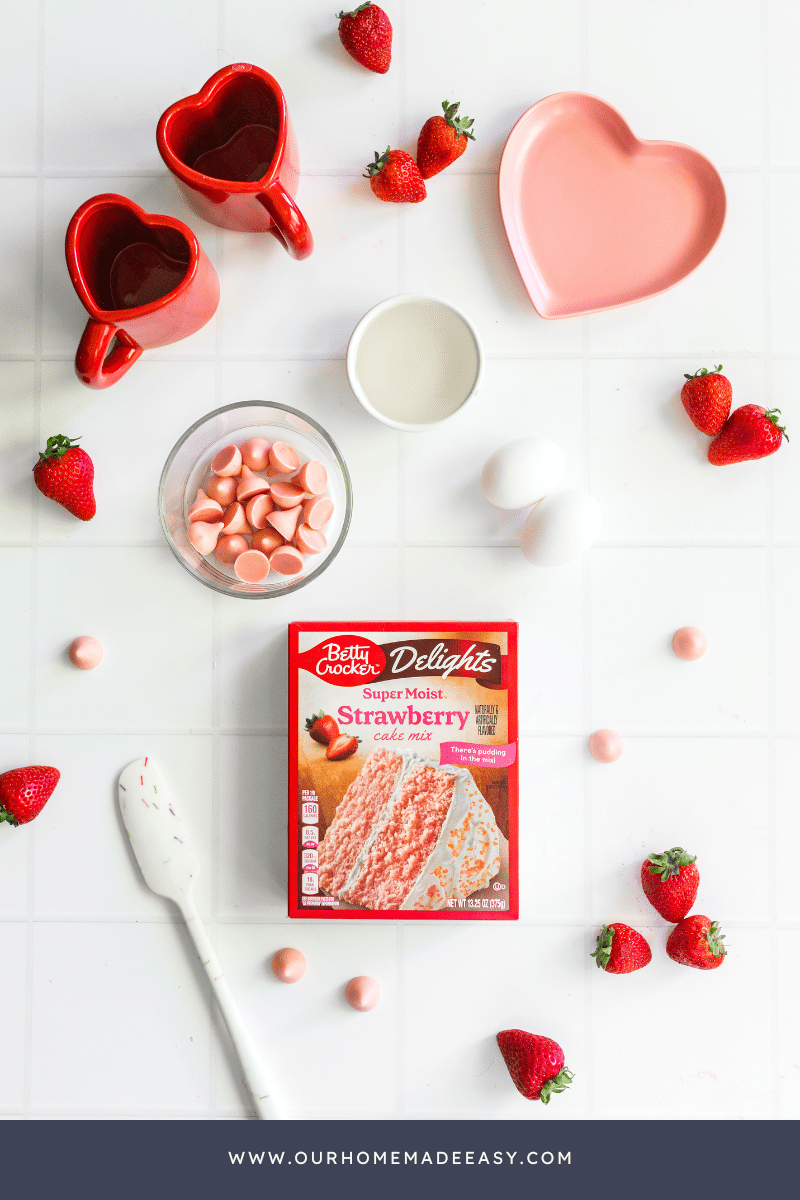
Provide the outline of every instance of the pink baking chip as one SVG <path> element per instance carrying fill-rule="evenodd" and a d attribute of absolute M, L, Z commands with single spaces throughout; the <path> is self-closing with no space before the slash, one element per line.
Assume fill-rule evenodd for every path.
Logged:
<path fill-rule="evenodd" d="M 220 450 L 211 463 L 211 469 L 216 475 L 227 477 L 238 475 L 242 465 L 242 456 L 238 447 L 231 445 Z"/>
<path fill-rule="evenodd" d="M 234 572 L 243 582 L 255 583 L 262 581 L 268 574 L 270 570 L 270 563 L 266 555 L 258 550 L 251 549 L 243 552 L 236 559 L 233 566 Z"/>
<path fill-rule="evenodd" d="M 252 437 L 243 443 L 240 448 L 243 463 L 253 471 L 265 470 L 268 464 L 270 444 L 267 440 L 261 437 Z"/>
<path fill-rule="evenodd" d="M 300 468 L 301 461 L 295 450 L 286 443 L 278 441 L 273 444 L 269 452 L 270 474 L 292 474 Z"/>
<path fill-rule="evenodd" d="M 306 554 L 317 554 L 322 552 L 327 546 L 327 540 L 325 536 L 321 531 L 315 530 L 307 525 L 299 525 L 296 532 L 295 541 L 297 548 L 302 552 Z"/>
<path fill-rule="evenodd" d="M 187 536 L 190 543 L 201 555 L 207 555 L 214 551 L 223 528 L 223 522 L 207 523 L 198 521 L 189 524 L 187 531 Z"/>
<path fill-rule="evenodd" d="M 202 489 L 198 488 L 196 498 L 189 510 L 189 522 L 214 522 L 222 518 L 222 507 L 216 500 L 210 499 Z"/>
<path fill-rule="evenodd" d="M 253 473 L 244 463 L 242 466 L 241 479 L 237 489 L 236 497 L 238 501 L 243 502 L 251 498 L 256 495 L 269 492 L 270 488 L 268 481 Z"/>
<path fill-rule="evenodd" d="M 300 469 L 294 477 L 292 481 L 306 493 L 313 496 L 321 495 L 327 487 L 327 472 L 323 464 L 316 460 L 309 460 Z"/>
<path fill-rule="evenodd" d="M 246 518 L 250 526 L 257 531 L 266 528 L 268 514 L 274 510 L 275 506 L 269 495 L 259 494 L 248 501 L 245 511 Z"/>
<path fill-rule="evenodd" d="M 256 530 L 251 539 L 251 546 L 253 550 L 258 550 L 267 555 L 269 555 L 280 546 L 286 544 L 281 535 L 275 530 L 271 528 Z"/>
<path fill-rule="evenodd" d="M 223 477 L 214 475 L 206 486 L 206 493 L 210 499 L 215 500 L 223 509 L 235 500 L 238 483 L 236 477 Z"/>
<path fill-rule="evenodd" d="M 236 534 L 248 534 L 252 531 L 246 519 L 244 507 L 239 502 L 234 502 L 225 509 L 223 516 L 224 527 L 223 532 L 226 536 Z"/>
<path fill-rule="evenodd" d="M 292 483 L 279 482 L 273 484 L 270 491 L 270 494 L 276 505 L 282 508 L 287 509 L 294 507 L 302 502 L 304 495 L 303 489 Z"/>
<path fill-rule="evenodd" d="M 319 530 L 330 521 L 334 511 L 334 505 L 332 500 L 325 496 L 308 499 L 303 507 L 303 522 L 314 530 Z"/>
<path fill-rule="evenodd" d="M 241 554 L 245 553 L 248 549 L 248 544 L 243 536 L 237 534 L 229 536 L 221 536 L 216 544 L 215 553 L 218 560 L 227 565 L 232 565 Z"/>
<path fill-rule="evenodd" d="M 299 506 L 288 509 L 278 509 L 267 516 L 267 521 L 287 542 L 293 537 L 302 511 Z"/>
<path fill-rule="evenodd" d="M 302 554 L 292 546 L 282 546 L 273 551 L 269 558 L 270 568 L 280 574 L 287 575 L 295 575 L 302 572 L 304 564 Z"/>

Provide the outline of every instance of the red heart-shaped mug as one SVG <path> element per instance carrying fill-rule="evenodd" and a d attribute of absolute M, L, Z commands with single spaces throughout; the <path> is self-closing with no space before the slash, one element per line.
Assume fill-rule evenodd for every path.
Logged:
<path fill-rule="evenodd" d="M 162 115 L 157 126 L 157 144 L 162 157 L 192 208 L 210 223 L 236 231 L 271 232 L 295 259 L 307 258 L 313 250 L 313 239 L 308 225 L 294 200 L 299 180 L 298 152 L 284 94 L 275 79 L 260 67 L 238 62 L 216 72 L 198 93 L 175 102 Z"/>
<path fill-rule="evenodd" d="M 183 222 L 161 214 L 148 214 L 134 202 L 119 194 L 101 194 L 86 201 L 72 217 L 66 235 L 66 261 L 72 284 L 90 316 L 76 353 L 75 367 L 79 380 L 90 387 L 101 389 L 117 383 L 146 349 L 172 344 L 199 330 L 215 314 L 220 293 L 217 275 L 192 231 Z"/>

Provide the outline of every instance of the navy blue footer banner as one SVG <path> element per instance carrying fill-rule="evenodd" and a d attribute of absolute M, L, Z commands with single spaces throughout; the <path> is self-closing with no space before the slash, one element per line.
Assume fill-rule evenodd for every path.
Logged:
<path fill-rule="evenodd" d="M 457 1198 L 558 1196 L 560 1200 L 587 1195 L 673 1200 L 677 1197 L 751 1197 L 756 1193 L 797 1195 L 800 1149 L 796 1122 L 724 1121 L 545 1121 L 289 1121 L 277 1123 L 237 1121 L 6 1121 L 4 1128 L 0 1193 L 11 1200 L 66 1196 L 141 1200 L 313 1196 L 323 1189 L 325 1197 L 438 1198 L 457 1188 Z"/>

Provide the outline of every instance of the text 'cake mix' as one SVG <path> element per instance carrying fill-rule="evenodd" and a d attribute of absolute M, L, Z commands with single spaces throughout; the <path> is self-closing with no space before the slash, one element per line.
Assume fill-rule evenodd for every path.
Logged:
<path fill-rule="evenodd" d="M 290 917 L 442 919 L 516 919 L 518 915 L 517 840 L 517 626 L 513 623 L 451 623 L 438 626 L 415 623 L 314 623 L 291 623 L 289 634 L 289 911 Z"/>

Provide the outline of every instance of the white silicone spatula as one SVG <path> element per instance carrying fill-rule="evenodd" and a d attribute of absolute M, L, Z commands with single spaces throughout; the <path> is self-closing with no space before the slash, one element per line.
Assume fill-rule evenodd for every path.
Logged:
<path fill-rule="evenodd" d="M 123 820 L 133 850 L 148 886 L 156 893 L 172 900 L 181 911 L 201 962 L 212 984 L 219 1007 L 240 1060 L 258 1117 L 262 1119 L 279 1119 L 283 1117 L 255 1046 L 248 1032 L 193 901 L 192 892 L 199 873 L 199 862 L 188 833 L 163 778 L 149 756 L 132 763 L 124 769 L 119 778 L 119 802 Z"/>

